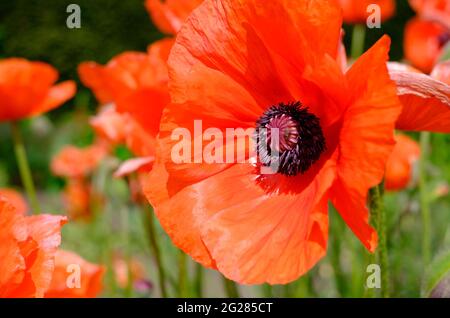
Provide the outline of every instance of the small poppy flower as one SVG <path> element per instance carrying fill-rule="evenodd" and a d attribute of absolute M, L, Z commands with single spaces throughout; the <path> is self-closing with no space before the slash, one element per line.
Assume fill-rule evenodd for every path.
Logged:
<path fill-rule="evenodd" d="M 326 254 L 328 235 L 328 201 L 332 202 L 346 223 L 369 251 L 373 252 L 377 245 L 377 233 L 368 223 L 367 191 L 382 181 L 387 161 L 395 145 L 394 129 L 402 107 L 397 96 L 395 83 L 391 80 L 386 65 L 391 41 L 385 35 L 344 73 L 340 64 L 339 51 L 342 21 L 341 8 L 333 1 L 296 1 L 228 0 L 218 1 L 206 0 L 188 19 L 179 33 L 169 59 L 171 104 L 166 106 L 160 128 L 157 158 L 152 170 L 143 180 L 144 190 L 162 225 L 177 246 L 205 266 L 217 269 L 227 277 L 240 283 L 255 284 L 266 282 L 273 284 L 286 283 L 294 280 L 314 266 Z M 279 135 L 280 165 L 273 175 L 261 173 L 261 166 L 267 165 L 266 157 L 246 153 L 241 154 L 248 160 L 244 163 L 209 163 L 195 160 L 196 152 L 191 153 L 190 162 L 175 162 L 172 158 L 172 151 L 179 141 L 171 139 L 174 128 L 183 127 L 194 137 L 195 120 L 201 120 L 203 129 L 213 128 L 225 132 L 228 128 L 243 129 L 279 128 L 284 133 Z M 235 145 L 225 143 L 223 149 L 235 150 Z"/>
<path fill-rule="evenodd" d="M 411 7 L 424 19 L 433 21 L 438 22 L 448 27 L 450 26 L 450 0 L 409 0 Z"/>
<path fill-rule="evenodd" d="M 53 174 L 60 177 L 77 178 L 88 176 L 97 167 L 107 154 L 107 151 L 102 144 L 95 144 L 84 148 L 80 148 L 73 146 L 66 146 L 57 154 L 52 159 L 51 166 L 51 170 Z"/>
<path fill-rule="evenodd" d="M 448 28 L 437 22 L 414 17 L 406 26 L 405 30 L 404 47 L 406 59 L 412 63 L 412 65 L 424 72 L 429 73 L 437 62 L 442 53 L 444 48 L 450 40 L 450 32 Z"/>
<path fill-rule="evenodd" d="M 119 287 L 124 289 L 128 286 L 130 277 L 131 279 L 132 285 L 135 289 L 143 285 L 142 282 L 147 282 L 145 268 L 143 264 L 136 258 L 132 258 L 128 261 L 118 255 L 117 254 L 113 261 L 114 272 L 116 281 Z"/>
<path fill-rule="evenodd" d="M 61 105 L 74 96 L 76 89 L 74 81 L 68 81 L 55 85 L 59 73 L 51 66 L 45 63 L 39 62 L 31 62 L 27 60 L 18 58 L 11 58 L 9 59 L 0 60 L 0 122 L 7 121 L 14 121 L 42 114 L 51 110 Z"/>
<path fill-rule="evenodd" d="M 91 263 L 85 260 L 75 253 L 63 250 L 57 250 L 55 257 L 55 268 L 52 276 L 51 283 L 45 294 L 45 298 L 93 298 L 98 296 L 102 290 L 102 282 L 105 271 L 103 266 Z M 69 283 L 74 285 L 72 286 L 68 285 Z"/>
<path fill-rule="evenodd" d="M 42 297 L 50 285 L 55 265 L 54 258 L 61 241 L 61 227 L 68 220 L 64 217 L 51 215 L 25 216 L 4 198 L 0 196 L 0 247 L 0 298 L 19 298 Z"/>
<path fill-rule="evenodd" d="M 163 32 L 169 34 L 176 34 L 179 30 L 183 24 L 185 20 L 194 9 L 200 5 L 203 0 L 146 0 L 145 5 L 155 25 Z"/>
<path fill-rule="evenodd" d="M 371 5 L 377 5 L 381 10 L 381 17 L 382 21 L 388 20 L 390 18 L 395 14 L 396 9 L 396 5 L 395 0 L 380 0 L 376 1 L 372 0 L 338 0 L 343 10 L 343 18 L 345 23 L 354 24 L 362 24 L 366 23 L 367 19 L 371 13 L 370 8 Z"/>
<path fill-rule="evenodd" d="M 81 178 L 69 178 L 66 185 L 64 189 L 63 196 L 65 208 L 71 220 L 88 219 L 91 217 L 91 206 L 92 196 L 93 196 L 91 187 L 85 179 Z"/>
<path fill-rule="evenodd" d="M 394 191 L 401 190 L 407 187 L 413 179 L 414 164 L 419 160 L 421 151 L 419 145 L 416 141 L 405 135 L 401 134 L 396 136 L 396 144 L 387 162 L 385 180 L 385 186 L 387 190 Z"/>
<path fill-rule="evenodd" d="M 112 59 L 105 67 L 92 62 L 82 63 L 79 67 L 80 78 L 86 86 L 92 89 L 100 103 L 112 103 L 107 113 L 101 114 L 109 117 L 102 121 L 99 116 L 94 124 L 103 135 L 114 135 L 113 129 L 117 128 L 115 135 L 119 136 L 118 141 L 124 136 L 124 142 L 136 156 L 143 158 L 128 162 L 118 171 L 118 175 L 151 169 L 156 145 L 156 137 L 159 131 L 159 123 L 164 106 L 169 102 L 167 61 L 170 50 L 174 41 L 165 39 L 150 45 L 147 53 L 130 52 L 124 53 Z M 119 127 L 112 122 L 122 121 L 123 125 Z"/>
<path fill-rule="evenodd" d="M 6 188 L 0 188 L 0 197 L 2 197 L 8 200 L 11 205 L 13 205 L 19 214 L 25 214 L 28 210 L 28 205 L 22 194 L 12 189 Z"/>

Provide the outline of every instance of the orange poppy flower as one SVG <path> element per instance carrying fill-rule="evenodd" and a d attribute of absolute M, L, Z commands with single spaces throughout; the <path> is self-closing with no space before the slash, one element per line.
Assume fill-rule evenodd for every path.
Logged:
<path fill-rule="evenodd" d="M 438 60 L 442 53 L 443 49 L 450 40 L 450 33 L 449 29 L 439 23 L 432 21 L 424 20 L 420 18 L 415 18 L 409 21 L 405 29 L 404 47 L 406 59 L 410 61 L 413 65 L 425 73 L 429 73 Z"/>
<path fill-rule="evenodd" d="M 103 114 L 103 120 L 98 117 L 95 123 L 97 129 L 103 136 L 108 135 L 110 140 L 114 135 L 118 136 L 117 141 L 124 137 L 123 141 L 136 156 L 145 158 L 126 163 L 117 174 L 121 175 L 135 171 L 141 171 L 150 169 L 155 151 L 156 143 L 155 139 L 159 131 L 159 123 L 164 106 L 169 102 L 167 61 L 168 55 L 173 44 L 173 40 L 161 40 L 149 46 L 147 54 L 132 52 L 124 53 L 111 60 L 105 67 L 91 62 L 81 64 L 79 68 L 80 78 L 87 87 L 91 88 L 101 103 L 113 103 L 107 113 Z M 117 126 L 117 121 L 122 121 L 121 127 Z M 115 134 L 111 131 L 116 129 Z"/>
<path fill-rule="evenodd" d="M 388 63 L 389 72 L 392 79 L 396 82 L 397 88 L 397 93 L 403 105 L 403 109 L 396 125 L 398 129 L 413 131 L 420 131 L 424 130 L 445 133 L 450 133 L 450 85 L 444 82 L 449 79 L 445 77 L 445 64 L 439 64 L 433 72 L 437 78 L 434 78 L 402 64 L 396 63 Z"/>
<path fill-rule="evenodd" d="M 94 169 L 98 167 L 99 163 L 103 160 L 107 153 L 107 151 L 103 145 L 98 143 L 85 148 L 80 148 L 73 146 L 66 146 L 57 154 L 52 159 L 51 166 L 51 170 L 54 175 L 61 177 L 77 178 L 84 177 L 90 174 Z"/>
<path fill-rule="evenodd" d="M 49 289 L 45 293 L 45 298 L 93 298 L 98 296 L 102 290 L 102 282 L 105 271 L 105 267 L 88 262 L 75 253 L 62 250 L 58 250 L 55 256 L 55 268 Z"/>
<path fill-rule="evenodd" d="M 411 6 L 422 18 L 433 21 L 438 22 L 449 27 L 450 25 L 450 0 L 408 0 Z"/>
<path fill-rule="evenodd" d="M 70 219 L 74 220 L 81 219 L 89 219 L 91 215 L 91 204 L 92 190 L 89 184 L 82 178 L 70 178 L 67 183 L 65 187 L 63 195 L 65 207 Z"/>
<path fill-rule="evenodd" d="M 128 264 L 126 260 L 122 257 L 116 256 L 113 263 L 116 281 L 119 286 L 124 289 L 128 286 L 129 280 L 129 276 L 131 273 L 131 278 L 133 285 L 137 285 L 142 281 L 146 281 L 146 275 L 144 266 L 141 262 L 134 258 Z"/>
<path fill-rule="evenodd" d="M 119 114 L 115 109 L 114 105 L 109 104 L 102 107 L 97 115 L 96 115 L 90 120 L 90 124 L 93 128 L 98 136 L 113 145 L 123 144 L 126 139 L 127 135 L 127 120 L 123 114 Z"/>
<path fill-rule="evenodd" d="M 170 34 L 175 34 L 179 31 L 185 20 L 194 9 L 200 5 L 203 0 L 146 0 L 145 5 L 154 23 L 162 32 Z"/>
<path fill-rule="evenodd" d="M 19 214 L 25 214 L 28 210 L 28 205 L 22 194 L 12 189 L 6 188 L 0 188 L 0 197 L 6 198 L 8 202 L 13 205 Z"/>
<path fill-rule="evenodd" d="M 401 190 L 407 187 L 410 183 L 413 177 L 413 166 L 416 161 L 419 160 L 421 151 L 418 143 L 414 140 L 405 135 L 400 134 L 396 136 L 396 145 L 388 160 L 386 168 L 385 183 L 386 189 L 392 191 Z"/>
<path fill-rule="evenodd" d="M 14 121 L 42 114 L 51 110 L 61 105 L 74 96 L 76 89 L 74 81 L 67 81 L 54 86 L 58 76 L 58 72 L 51 66 L 45 63 L 39 62 L 31 62 L 24 59 L 14 58 L 0 60 L 0 122 L 5 121 Z"/>
<path fill-rule="evenodd" d="M 0 246 L 0 298 L 43 297 L 50 284 L 54 267 L 54 257 L 61 240 L 61 228 L 67 219 L 61 216 L 47 215 L 31 216 L 27 217 L 17 211 L 4 197 L 0 197 L 0 241 L 2 242 Z"/>
<path fill-rule="evenodd" d="M 394 128 L 402 107 L 397 97 L 395 84 L 389 77 L 386 65 L 390 43 L 388 36 L 382 38 L 344 74 L 339 63 L 339 49 L 342 21 L 341 8 L 333 1 L 280 1 L 251 0 L 243 2 L 235 0 L 213 1 L 207 0 L 189 17 L 178 35 L 169 60 L 172 105 L 166 106 L 159 136 L 160 151 L 152 171 L 144 181 L 145 192 L 161 223 L 176 245 L 207 267 L 216 268 L 229 278 L 245 284 L 290 282 L 306 272 L 322 258 L 326 251 L 328 232 L 328 201 L 332 201 L 345 221 L 369 251 L 374 251 L 377 245 L 377 233 L 369 224 L 366 202 L 368 189 L 380 183 L 384 175 L 385 164 L 394 146 Z M 283 129 L 284 134 L 280 136 L 281 162 L 276 174 L 261 174 L 259 167 L 268 163 L 247 155 L 248 162 L 243 164 L 174 163 L 170 154 L 176 142 L 171 137 L 174 127 L 184 127 L 193 133 L 193 121 L 202 119 L 203 130 L 213 127 L 223 132 L 228 128 L 256 129 L 266 127 Z M 224 150 L 236 148 L 232 145 L 224 144 Z"/>
<path fill-rule="evenodd" d="M 368 11 L 369 6 L 374 4 L 379 6 L 381 10 L 381 16 L 382 22 L 390 18 L 395 14 L 396 6 L 395 0 L 380 0 L 376 1 L 372 0 L 338 0 L 343 10 L 343 14 L 344 22 L 352 24 L 365 23 L 367 19 L 371 13 L 371 11 Z"/>

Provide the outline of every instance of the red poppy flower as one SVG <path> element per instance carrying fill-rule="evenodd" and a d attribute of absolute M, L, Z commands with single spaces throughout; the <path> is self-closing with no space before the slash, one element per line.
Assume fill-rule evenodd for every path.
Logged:
<path fill-rule="evenodd" d="M 50 65 L 40 62 L 31 62 L 24 59 L 14 58 L 0 60 L 0 122 L 5 121 L 13 121 L 38 115 L 49 111 L 61 105 L 74 96 L 76 87 L 73 81 L 69 81 L 54 85 L 58 77 L 58 72 Z"/>
<path fill-rule="evenodd" d="M 162 32 L 170 34 L 176 34 L 179 30 L 183 24 L 185 20 L 194 9 L 200 5 L 203 0 L 146 0 L 145 5 L 154 23 Z"/>
<path fill-rule="evenodd" d="M 439 23 L 432 21 L 424 20 L 420 18 L 415 18 L 407 23 L 405 31 L 404 46 L 406 59 L 410 61 L 413 65 L 425 73 L 429 73 L 438 60 L 442 53 L 443 49 L 450 39 L 450 34 L 449 29 Z"/>
<path fill-rule="evenodd" d="M 381 10 L 381 16 L 382 22 L 392 17 L 395 13 L 396 5 L 395 0 L 380 0 L 376 1 L 372 0 L 338 0 L 343 10 L 343 14 L 344 22 L 352 24 L 362 23 L 366 23 L 367 19 L 371 13 L 368 9 L 370 5 L 378 5 Z"/>
<path fill-rule="evenodd" d="M 103 159 L 107 153 L 107 151 L 103 145 L 98 143 L 85 148 L 80 148 L 73 146 L 67 146 L 54 156 L 51 163 L 51 170 L 54 175 L 62 177 L 75 178 L 79 178 L 84 177 L 92 173 L 93 170 L 98 167 L 99 164 Z"/>
<path fill-rule="evenodd" d="M 6 198 L 8 202 L 15 207 L 15 208 L 19 214 L 25 214 L 28 210 L 28 205 L 22 194 L 12 189 L 6 188 L 0 188 L 0 197 Z"/>
<path fill-rule="evenodd" d="M 32 216 L 27 217 L 20 213 L 4 198 L 0 197 L 0 241 L 2 242 L 0 246 L 0 298 L 11 297 L 18 298 L 27 297 L 43 297 L 44 293 L 48 288 L 50 284 L 55 264 L 54 259 L 57 248 L 60 245 L 61 237 L 60 233 L 62 225 L 66 222 L 66 218 L 61 216 L 46 215 Z"/>
<path fill-rule="evenodd" d="M 101 103 L 113 103 L 107 113 L 101 115 L 108 115 L 108 119 L 104 116 L 103 120 L 98 117 L 95 123 L 97 129 L 103 135 L 109 135 L 112 139 L 114 134 L 111 130 L 117 129 L 115 135 L 119 136 L 118 140 L 124 137 L 123 141 L 136 156 L 146 158 L 138 161 L 128 162 L 119 173 L 131 173 L 130 168 L 141 170 L 147 170 L 151 168 L 156 145 L 155 139 L 159 131 L 159 123 L 164 106 L 169 102 L 167 60 L 169 52 L 173 44 L 173 40 L 161 40 L 149 46 L 147 54 L 130 52 L 122 54 L 112 60 L 104 67 L 91 62 L 81 64 L 79 68 L 80 77 L 85 85 L 92 89 Z M 119 128 L 113 121 L 123 121 L 123 125 Z M 118 113 L 122 115 L 118 120 Z"/>
<path fill-rule="evenodd" d="M 102 280 L 106 269 L 102 266 L 88 262 L 75 253 L 62 250 L 56 252 L 55 261 L 55 268 L 49 289 L 45 293 L 45 298 L 93 298 L 98 296 L 102 290 Z"/>
<path fill-rule="evenodd" d="M 408 0 L 411 6 L 422 18 L 433 21 L 438 22 L 449 27 L 450 25 L 450 0 Z"/>
<path fill-rule="evenodd" d="M 388 66 L 391 78 L 396 82 L 397 88 L 397 93 L 403 105 L 403 109 L 396 125 L 398 129 L 413 131 L 417 131 L 426 130 L 435 132 L 450 133 L 450 85 L 446 84 L 445 82 L 419 72 L 416 70 L 398 63 L 388 63 Z M 442 76 L 444 80 L 446 79 L 441 68 L 445 69 L 445 65 L 438 65 L 434 73 L 437 77 Z"/>
<path fill-rule="evenodd" d="M 91 186 L 89 185 L 87 181 L 82 178 L 70 178 L 67 182 L 64 190 L 63 197 L 66 210 L 71 220 L 78 220 L 82 219 L 86 220 L 90 218 L 92 214 L 91 212 L 92 192 Z"/>
<path fill-rule="evenodd" d="M 396 136 L 396 145 L 387 162 L 385 180 L 385 186 L 387 190 L 395 191 L 396 190 L 401 190 L 407 187 L 410 183 L 413 177 L 413 166 L 416 161 L 419 160 L 421 151 L 417 142 L 405 135 L 400 134 Z"/>
<path fill-rule="evenodd" d="M 251 0 L 243 2 L 228 0 L 219 2 L 206 0 L 189 18 L 178 35 L 169 60 L 172 104 L 166 107 L 160 130 L 160 153 L 153 169 L 144 182 L 145 191 L 161 223 L 176 245 L 206 266 L 216 268 L 229 278 L 242 283 L 284 283 L 292 281 L 310 269 L 326 252 L 328 224 L 328 200 L 332 201 L 348 225 L 370 251 L 375 251 L 378 236 L 368 223 L 367 190 L 380 183 L 384 175 L 385 165 L 394 145 L 394 126 L 401 109 L 394 84 L 389 77 L 386 66 L 390 41 L 385 36 L 366 53 L 344 74 L 338 61 L 342 20 L 340 7 L 333 1 L 273 1 Z M 223 132 L 228 128 L 257 128 L 265 123 L 283 129 L 281 169 L 274 175 L 262 175 L 250 156 L 246 164 L 173 163 L 170 153 L 176 143 L 171 137 L 174 127 L 184 127 L 193 133 L 193 121 L 202 119 L 203 130 L 214 127 Z M 234 145 L 224 145 L 223 150 L 234 149 Z"/>

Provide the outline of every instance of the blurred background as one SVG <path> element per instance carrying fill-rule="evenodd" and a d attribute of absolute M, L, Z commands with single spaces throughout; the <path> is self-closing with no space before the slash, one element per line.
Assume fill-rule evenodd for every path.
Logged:
<path fill-rule="evenodd" d="M 41 202 L 47 212 L 64 213 L 61 194 L 65 181 L 51 175 L 49 165 L 52 157 L 66 144 L 85 146 L 92 143 L 95 136 L 87 121 L 97 108 L 97 103 L 91 92 L 80 83 L 76 69 L 80 62 L 91 60 L 104 64 L 114 56 L 125 51 L 145 51 L 149 44 L 164 37 L 151 22 L 142 0 L 15 0 L 0 2 L 0 58 L 17 57 L 48 62 L 60 71 L 60 80 L 76 79 L 78 86 L 77 96 L 65 105 L 50 113 L 25 122 L 23 126 L 29 158 Z M 92 177 L 93 184 L 105 197 L 105 211 L 90 222 L 76 222 L 68 224 L 63 231 L 63 246 L 78 253 L 90 261 L 108 265 L 108 271 L 103 296 L 158 296 L 157 277 L 151 258 L 141 212 L 131 201 L 127 181 L 111 178 L 117 160 L 127 159 L 127 149 L 119 148 L 115 151 L 117 157 L 105 162 Z M 331 297 L 335 296 L 360 297 L 364 295 L 364 279 L 368 255 L 337 214 L 332 210 L 329 249 L 327 257 L 307 275 L 291 285 L 271 287 L 240 287 L 241 295 L 262 296 Z M 389 217 L 389 244 L 394 295 L 400 297 L 420 297 L 422 280 L 418 278 L 424 270 L 421 263 L 420 214 L 417 189 L 413 187 L 403 192 L 387 195 L 386 203 Z M 391 60 L 401 60 L 403 55 L 403 32 L 405 24 L 414 14 L 406 0 L 399 0 L 396 16 L 383 24 L 381 29 L 367 30 L 366 49 L 384 34 L 389 34 L 392 39 Z M 450 136 L 432 135 L 430 161 L 427 166 L 430 192 L 437 191 L 450 180 Z M 6 186 L 20 189 L 21 183 L 16 164 L 8 125 L 0 123 L 0 188 Z M 450 245 L 450 196 L 441 196 L 432 202 L 433 248 L 436 255 L 443 248 Z M 143 290 L 118 284 L 117 271 L 113 270 L 117 254 L 133 257 L 142 269 L 147 285 Z M 162 255 L 173 290 L 176 285 L 177 252 L 166 235 L 159 229 L 162 240 Z M 206 271 L 204 295 L 220 297 L 225 295 L 216 272 Z M 74 2 L 81 6 L 82 29 L 68 29 L 66 7 Z M 351 37 L 351 27 L 345 26 L 347 48 Z M 194 278 L 197 273 L 196 266 L 190 261 L 189 268 Z M 194 282 L 190 282 L 190 289 L 195 290 Z"/>

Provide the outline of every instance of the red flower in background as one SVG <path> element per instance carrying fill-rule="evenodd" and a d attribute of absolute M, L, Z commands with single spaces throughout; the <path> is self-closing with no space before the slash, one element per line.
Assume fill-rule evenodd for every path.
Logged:
<path fill-rule="evenodd" d="M 32 216 L 25 216 L 21 213 L 3 197 L 0 197 L 0 298 L 11 297 L 18 298 L 27 297 L 43 297 L 45 292 L 50 285 L 55 264 L 54 257 L 61 240 L 61 227 L 66 222 L 66 218 L 61 216 L 46 215 Z"/>
<path fill-rule="evenodd" d="M 342 20 L 340 8 L 332 1 L 256 1 L 206 1 L 191 15 L 178 35 L 169 60 L 172 104 L 167 105 L 161 124 L 160 139 L 161 155 L 145 182 L 145 191 L 161 223 L 176 245 L 206 266 L 217 268 L 227 277 L 241 283 L 288 283 L 307 271 L 325 254 L 328 235 L 328 200 L 332 201 L 355 234 L 371 252 L 377 247 L 377 235 L 368 223 L 367 190 L 382 181 L 386 162 L 394 145 L 394 126 L 401 109 L 394 83 L 390 80 L 386 66 L 390 41 L 386 36 L 364 55 L 344 75 L 338 60 Z M 228 128 L 255 128 L 257 124 L 273 119 L 276 114 L 290 116 L 289 125 L 301 122 L 309 128 L 305 131 L 300 125 L 295 125 L 303 144 L 300 148 L 289 146 L 291 142 L 286 140 L 288 154 L 278 174 L 261 176 L 250 159 L 249 164 L 175 164 L 171 159 L 172 140 L 171 135 L 174 127 L 192 128 L 194 120 L 201 119 L 204 130 L 213 126 L 224 131 Z M 314 138 L 309 137 L 307 131 L 315 131 Z M 300 101 L 302 107 L 291 101 Z"/>
<path fill-rule="evenodd" d="M 45 293 L 45 298 L 93 298 L 98 296 L 102 290 L 102 282 L 105 271 L 105 267 L 88 262 L 73 252 L 58 250 L 55 256 L 55 268 L 49 288 Z M 68 286 L 68 283 L 73 284 L 73 286 Z M 74 276 L 80 274 L 79 278 Z"/>
<path fill-rule="evenodd" d="M 39 62 L 31 62 L 24 59 L 16 58 L 0 60 L 0 122 L 5 121 L 14 121 L 42 114 L 51 110 L 61 105 L 74 96 L 76 89 L 74 81 L 67 81 L 54 86 L 58 76 L 58 72 L 51 66 L 45 63 Z"/>
<path fill-rule="evenodd" d="M 387 162 L 385 180 L 385 186 L 387 190 L 395 191 L 404 189 L 410 184 L 413 178 L 413 166 L 415 162 L 419 160 L 421 151 L 417 142 L 405 135 L 400 134 L 396 136 L 396 145 Z"/>
<path fill-rule="evenodd" d="M 91 206 L 92 202 L 101 202 L 101 196 L 94 192 L 90 184 L 89 177 L 92 173 L 100 164 L 107 154 L 108 150 L 103 143 L 97 143 L 85 148 L 80 148 L 73 146 L 67 146 L 54 156 L 51 163 L 51 170 L 54 175 L 68 179 L 63 196 L 67 212 L 71 219 L 89 219 L 92 215 L 92 211 Z"/>
<path fill-rule="evenodd" d="M 129 52 L 121 54 L 110 61 L 105 67 L 92 62 L 83 63 L 79 67 L 79 72 L 82 82 L 93 91 L 100 103 L 104 104 L 113 103 L 103 108 L 93 121 L 96 131 L 114 143 L 125 143 L 136 156 L 141 159 L 126 163 L 119 174 L 151 169 L 156 146 L 156 137 L 159 131 L 159 124 L 164 106 L 169 102 L 167 61 L 170 50 L 173 44 L 173 40 L 161 40 L 149 46 L 147 53 Z"/>
<path fill-rule="evenodd" d="M 6 188 L 0 188 L 0 197 L 2 197 L 8 201 L 11 205 L 13 205 L 19 214 L 25 214 L 28 210 L 28 205 L 22 194 L 12 189 Z"/>
<path fill-rule="evenodd" d="M 367 19 L 371 13 L 368 10 L 369 6 L 374 4 L 379 6 L 381 10 L 381 16 L 382 22 L 392 17 L 395 13 L 396 5 L 395 0 L 338 0 L 343 10 L 343 18 L 345 23 L 354 24 L 362 24 L 366 23 Z"/>
<path fill-rule="evenodd" d="M 443 53 L 446 46 L 450 40 L 450 0 L 409 0 L 410 4 L 417 13 L 418 17 L 411 20 L 407 25 L 405 31 L 404 43 L 405 57 L 416 67 L 426 73 L 430 73 L 433 68 Z"/>
<path fill-rule="evenodd" d="M 146 0 L 145 5 L 155 25 L 163 32 L 169 34 L 177 34 L 186 19 L 193 10 L 201 4 L 203 0 Z"/>

